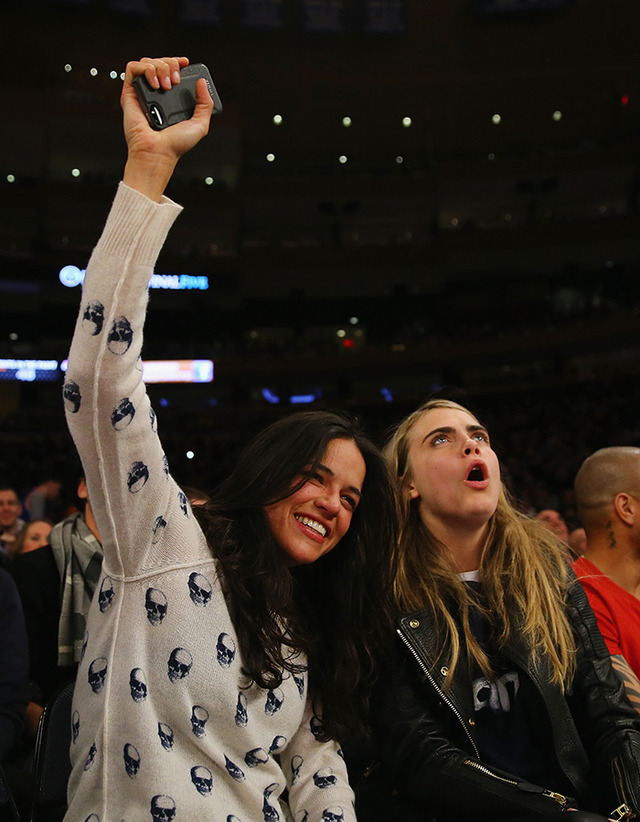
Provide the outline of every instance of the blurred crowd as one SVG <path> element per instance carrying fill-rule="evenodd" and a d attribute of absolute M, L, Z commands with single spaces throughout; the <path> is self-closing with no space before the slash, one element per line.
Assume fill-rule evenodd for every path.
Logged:
<path fill-rule="evenodd" d="M 520 509 L 532 515 L 549 508 L 559 512 L 571 530 L 579 527 L 573 492 L 573 480 L 582 461 L 596 449 L 614 445 L 640 445 L 640 422 L 636 411 L 640 397 L 640 387 L 633 379 L 604 380 L 527 391 L 479 393 L 444 387 L 437 393 L 466 403 L 488 425 L 510 487 Z M 55 522 L 74 510 L 80 466 L 60 408 L 39 401 L 12 418 L 5 418 L 0 439 L 0 484 L 14 488 L 23 507 L 23 518 Z M 241 444 L 266 424 L 294 409 L 286 404 L 250 403 L 229 408 L 201 402 L 160 401 L 161 392 L 151 392 L 164 444 L 172 470 L 181 483 L 210 491 L 230 471 Z M 361 418 L 373 440 L 382 445 L 395 424 L 422 398 L 411 396 L 408 400 L 361 402 L 355 396 L 346 408 Z M 321 399 L 308 408 L 326 403 Z M 37 513 L 32 505 L 39 499 Z M 215 453 L 215 461 L 207 456 Z"/>

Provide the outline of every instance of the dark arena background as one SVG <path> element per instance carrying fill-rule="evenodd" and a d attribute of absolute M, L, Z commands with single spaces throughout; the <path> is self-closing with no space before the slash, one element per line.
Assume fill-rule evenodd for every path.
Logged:
<path fill-rule="evenodd" d="M 468 404 L 486 423 L 523 509 L 559 508 L 575 526 L 571 486 L 576 469 L 589 452 L 608 444 L 640 444 L 640 164 L 640 3 L 636 0 L 97 0 L 12 0 L 0 9 L 5 47 L 0 138 L 0 478 L 24 493 L 47 477 L 60 477 L 72 497 L 76 467 L 60 401 L 63 370 L 80 297 L 79 282 L 121 176 L 125 152 L 119 105 L 120 77 L 129 58 L 182 54 L 208 65 L 224 105 L 208 137 L 179 167 L 167 193 L 185 207 L 158 262 L 143 355 L 144 361 L 211 360 L 213 381 L 148 384 L 172 470 L 180 481 L 207 491 L 225 474 L 248 435 L 279 416 L 301 407 L 343 407 L 358 415 L 378 443 L 404 414 L 435 392 Z M 198 363 L 192 373 L 208 381 L 210 365 Z"/>

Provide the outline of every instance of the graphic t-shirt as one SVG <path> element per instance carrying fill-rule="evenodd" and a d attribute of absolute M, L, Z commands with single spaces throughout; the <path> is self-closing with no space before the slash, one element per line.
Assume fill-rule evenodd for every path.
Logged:
<path fill-rule="evenodd" d="M 551 788 L 555 786 L 558 780 L 553 774 L 554 770 L 532 737 L 528 715 L 524 708 L 521 692 L 521 674 L 515 665 L 501 651 L 493 640 L 491 626 L 480 609 L 472 609 L 470 616 L 470 627 L 478 642 L 488 656 L 495 677 L 491 680 L 476 666 L 472 671 L 472 683 L 475 714 L 475 735 L 482 761 L 536 784 Z M 480 604 L 483 598 L 482 587 L 477 571 L 461 575 L 473 593 Z"/>

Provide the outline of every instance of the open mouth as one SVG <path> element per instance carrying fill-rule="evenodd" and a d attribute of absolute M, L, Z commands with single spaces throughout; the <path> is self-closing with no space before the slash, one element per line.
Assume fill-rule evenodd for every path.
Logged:
<path fill-rule="evenodd" d="M 486 478 L 483 466 L 477 464 L 472 467 L 467 477 L 467 481 L 477 482 L 478 481 L 484 481 Z"/>
<path fill-rule="evenodd" d="M 327 531 L 326 527 L 317 521 L 311 518 L 301 515 L 296 514 L 295 517 L 297 521 L 309 528 L 313 530 L 321 536 L 325 538 Z"/>

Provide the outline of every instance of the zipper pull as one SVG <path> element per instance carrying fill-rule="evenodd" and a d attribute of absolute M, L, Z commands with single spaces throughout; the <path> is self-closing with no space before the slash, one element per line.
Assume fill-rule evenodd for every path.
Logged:
<path fill-rule="evenodd" d="M 611 812 L 610 817 L 618 822 L 622 822 L 624 820 L 628 820 L 635 819 L 636 815 L 627 804 L 623 803 L 613 811 Z"/>
<path fill-rule="evenodd" d="M 546 789 L 542 791 L 542 795 L 547 798 L 551 799 L 559 804 L 563 810 L 567 807 L 568 803 L 567 797 L 559 793 Z"/>

